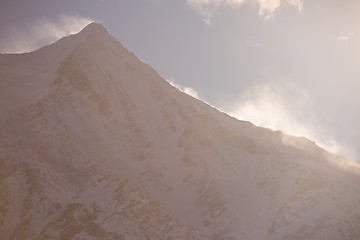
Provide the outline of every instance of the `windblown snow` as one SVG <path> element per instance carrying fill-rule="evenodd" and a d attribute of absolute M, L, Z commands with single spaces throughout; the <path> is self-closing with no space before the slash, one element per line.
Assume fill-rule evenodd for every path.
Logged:
<path fill-rule="evenodd" d="M 248 122 L 239 121 L 180 91 L 158 75 L 155 71 L 122 46 L 101 24 L 92 23 L 79 33 L 63 38 L 53 44 L 26 54 L 0 54 L 0 239 L 110 239 L 143 240 L 172 239 L 237 239 L 300 240 L 317 239 L 330 240 L 341 239 L 360 240 L 360 168 L 358 163 L 329 153 L 307 139 L 289 136 L 281 132 L 257 127 Z"/>

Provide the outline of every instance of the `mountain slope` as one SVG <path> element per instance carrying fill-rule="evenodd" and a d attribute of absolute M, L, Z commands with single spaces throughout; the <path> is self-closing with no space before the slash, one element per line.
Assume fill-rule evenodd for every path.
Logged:
<path fill-rule="evenodd" d="M 16 55 L 0 54 L 1 123 L 0 137 L 0 235 L 8 239 L 360 239 L 360 168 L 358 163 L 328 153 L 308 140 L 289 136 L 234 119 L 172 87 L 151 68 L 126 49 L 99 24 L 92 23 L 79 33 L 62 39 L 55 43 L 30 53 Z"/>

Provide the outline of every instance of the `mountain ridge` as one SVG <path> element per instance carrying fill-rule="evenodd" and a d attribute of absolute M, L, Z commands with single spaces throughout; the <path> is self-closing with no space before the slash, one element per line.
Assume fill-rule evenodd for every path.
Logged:
<path fill-rule="evenodd" d="M 1 88 L 8 90 L 0 109 L 4 120 L 0 132 L 0 214 L 0 234 L 7 239 L 226 239 L 358 239 L 360 220 L 359 168 L 339 169 L 337 162 L 354 163 L 348 160 L 328 153 L 308 140 L 257 127 L 250 123 L 237 120 L 184 93 L 172 86 L 149 66 L 141 61 L 108 33 L 102 25 L 92 23 L 77 35 L 73 35 L 32 53 L 45 55 L 50 68 L 44 67 L 44 61 L 31 61 L 31 67 L 11 62 L 0 66 Z M 18 107 L 7 114 L 5 106 L 12 106 L 18 100 Z M 14 82 L 29 82 L 27 86 L 18 85 L 8 88 Z M 24 71 L 35 66 L 37 71 Z M 37 94 L 28 93 L 39 87 Z M 29 96 L 19 100 L 22 94 Z"/>

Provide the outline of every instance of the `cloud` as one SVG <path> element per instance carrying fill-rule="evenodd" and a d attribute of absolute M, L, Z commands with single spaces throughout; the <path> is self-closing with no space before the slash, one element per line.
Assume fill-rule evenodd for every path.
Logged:
<path fill-rule="evenodd" d="M 89 18 L 85 18 L 78 15 L 68 15 L 62 14 L 55 20 L 44 18 L 38 20 L 32 23 L 30 29 L 21 29 L 14 27 L 8 28 L 0 39 L 0 52 L 12 53 L 16 53 L 27 52 L 37 49 L 47 44 L 49 44 L 65 36 L 78 32 L 82 29 L 88 24 L 93 21 Z"/>
<path fill-rule="evenodd" d="M 175 83 L 174 79 L 173 78 L 172 76 L 170 79 L 171 80 L 167 80 L 171 85 L 177 88 L 183 92 L 195 98 L 200 99 L 199 95 L 193 88 L 180 86 L 179 84 Z"/>
<path fill-rule="evenodd" d="M 297 7 L 300 12 L 302 11 L 303 7 L 303 0 L 187 0 L 187 5 L 191 7 L 202 16 L 204 21 L 209 24 L 211 18 L 216 10 L 221 6 L 225 6 L 230 7 L 234 9 L 238 9 L 245 3 L 251 2 L 256 4 L 258 7 L 258 12 L 259 16 L 261 16 L 265 19 L 269 19 L 273 17 L 276 10 L 280 8 L 281 5 L 288 5 L 292 6 Z"/>
<path fill-rule="evenodd" d="M 269 19 L 274 17 L 275 11 L 279 9 L 281 5 L 289 5 L 297 8 L 299 12 L 301 12 L 303 8 L 303 0 L 252 0 L 257 3 L 258 7 L 259 7 L 258 14 L 266 19 Z"/>
<path fill-rule="evenodd" d="M 183 87 L 183 91 L 189 95 L 194 97 L 195 98 L 199 99 L 199 95 L 193 88 L 187 87 Z"/>
<path fill-rule="evenodd" d="M 208 24 L 210 23 L 210 19 L 213 15 L 213 14 L 221 5 L 233 7 L 231 8 L 238 8 L 247 0 L 187 0 L 187 4 L 191 7 L 202 16 L 204 21 Z"/>
<path fill-rule="evenodd" d="M 256 2 L 258 3 L 259 7 L 258 13 L 260 17 L 261 16 L 265 17 L 265 19 L 268 19 L 274 16 L 274 11 L 280 7 L 280 0 L 257 0 Z"/>
<path fill-rule="evenodd" d="M 323 128 L 312 111 L 310 101 L 306 91 L 302 89 L 294 83 L 275 83 L 258 85 L 242 93 L 241 97 L 234 101 L 227 101 L 221 108 L 230 115 L 238 119 L 249 121 L 256 125 L 276 130 L 280 130 L 288 134 L 296 136 L 303 136 L 315 142 L 320 146 L 331 152 L 343 155 L 352 158 L 354 157 L 354 153 L 349 146 L 342 145 L 337 142 L 327 130 Z"/>
<path fill-rule="evenodd" d="M 339 41 L 348 41 L 350 37 L 352 37 L 355 33 L 353 32 L 346 34 L 342 32 L 341 32 L 337 38 Z"/>

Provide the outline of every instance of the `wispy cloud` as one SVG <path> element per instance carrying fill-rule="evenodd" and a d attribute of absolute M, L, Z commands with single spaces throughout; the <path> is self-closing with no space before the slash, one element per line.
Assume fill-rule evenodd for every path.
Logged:
<path fill-rule="evenodd" d="M 183 92 L 195 98 L 200 99 L 199 94 L 198 95 L 197 91 L 190 87 L 184 87 L 180 85 L 175 82 L 173 77 L 172 77 L 168 80 L 167 80 L 171 85 L 177 88 Z"/>
<path fill-rule="evenodd" d="M 258 3 L 259 7 L 258 14 L 266 19 L 272 18 L 274 16 L 274 12 L 280 7 L 280 0 L 257 0 L 256 2 Z"/>
<path fill-rule="evenodd" d="M 250 2 L 255 3 L 258 7 L 258 12 L 259 16 L 261 16 L 265 19 L 271 19 L 274 15 L 276 10 L 280 8 L 281 5 L 288 5 L 292 6 L 297 7 L 300 12 L 302 11 L 303 7 L 303 0 L 187 0 L 187 4 L 200 14 L 203 18 L 205 22 L 209 24 L 211 18 L 216 10 L 221 6 L 226 6 L 230 7 L 234 9 L 240 8 L 244 3 L 248 3 Z"/>
<path fill-rule="evenodd" d="M 252 0 L 257 3 L 258 7 L 259 7 L 258 14 L 266 19 L 269 19 L 274 17 L 275 13 L 281 6 L 285 5 L 289 5 L 297 8 L 300 13 L 303 9 L 303 0 Z"/>
<path fill-rule="evenodd" d="M 204 21 L 208 24 L 210 23 L 210 20 L 214 13 L 221 5 L 226 6 L 228 6 L 234 8 L 238 8 L 247 0 L 187 0 L 187 4 L 191 7 L 202 16 Z"/>
<path fill-rule="evenodd" d="M 9 27 L 6 31 L 2 33 L 2 37 L 0 39 L 0 52 L 7 53 L 15 53 L 28 52 L 55 41 L 62 37 L 78 32 L 93 20 L 89 18 L 85 18 L 78 15 L 61 15 L 55 19 L 40 19 L 31 24 L 31 27 L 27 29 L 22 29 L 14 27 Z"/>
<path fill-rule="evenodd" d="M 348 41 L 350 37 L 351 37 L 356 33 L 354 32 L 348 33 L 346 34 L 342 32 L 341 32 L 337 38 L 339 41 Z"/>
<path fill-rule="evenodd" d="M 332 152 L 344 155 L 350 157 L 354 156 L 353 152 L 350 147 L 339 143 L 333 138 L 331 133 L 324 129 L 317 119 L 315 115 L 310 109 L 310 101 L 306 91 L 302 89 L 294 83 L 288 84 L 271 83 L 273 84 L 265 84 L 256 86 L 242 93 L 242 97 L 236 100 L 228 101 L 222 105 L 227 107 L 220 107 L 232 116 L 241 120 L 249 121 L 256 125 L 266 127 L 275 130 L 280 130 L 288 134 L 298 136 L 303 136 L 314 141 L 320 146 Z"/>

